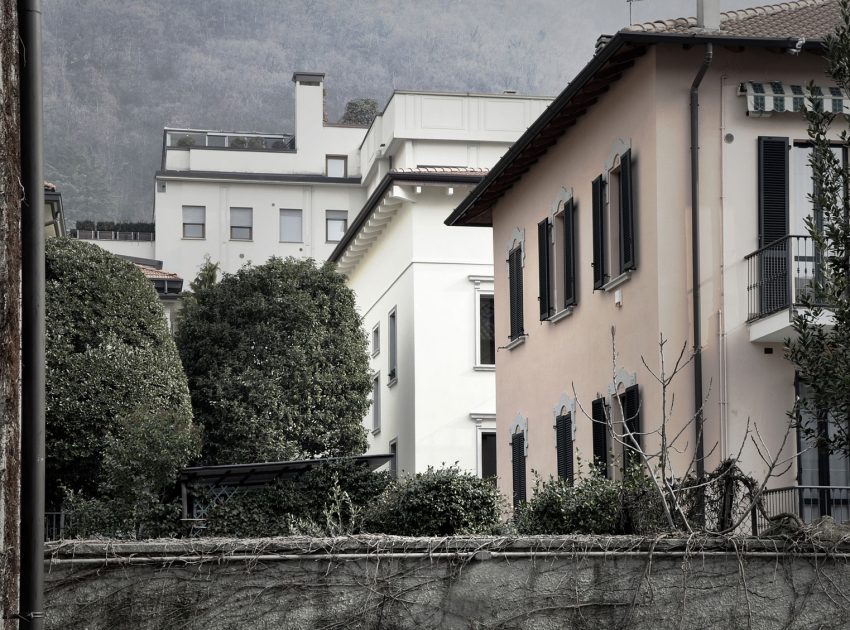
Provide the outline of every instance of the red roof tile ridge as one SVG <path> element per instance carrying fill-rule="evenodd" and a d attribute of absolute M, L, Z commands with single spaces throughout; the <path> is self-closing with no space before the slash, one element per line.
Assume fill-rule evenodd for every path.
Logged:
<path fill-rule="evenodd" d="M 796 10 L 802 8 L 828 4 L 834 0 L 789 0 L 781 3 L 727 11 L 721 13 L 721 31 L 724 30 L 724 22 L 747 19 L 752 17 L 769 15 L 784 11 Z M 694 17 L 680 17 L 632 24 L 621 30 L 629 32 L 663 32 L 683 27 L 690 28 L 696 28 L 698 20 Z"/>

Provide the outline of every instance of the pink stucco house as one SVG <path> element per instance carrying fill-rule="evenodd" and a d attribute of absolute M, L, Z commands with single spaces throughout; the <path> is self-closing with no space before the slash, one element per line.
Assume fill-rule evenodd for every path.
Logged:
<path fill-rule="evenodd" d="M 740 450 L 750 420 L 773 453 L 781 446 L 796 395 L 805 395 L 783 353 L 783 339 L 790 334 L 790 315 L 812 275 L 814 254 L 802 220 L 812 212 L 806 124 L 800 110 L 822 93 L 826 109 L 850 111 L 848 99 L 826 76 L 821 40 L 839 22 L 838 0 L 802 0 L 720 14 L 716 0 L 697 1 L 697 17 L 632 25 L 600 41 L 590 61 L 445 222 L 454 226 L 492 226 L 494 248 L 498 463 L 501 490 L 520 502 L 533 490 L 532 472 L 570 478 L 595 457 L 615 477 L 623 462 L 624 449 L 596 419 L 611 414 L 620 427 L 624 416 L 649 451 L 655 449 L 662 410 L 661 389 L 646 368 L 659 369 L 659 335 L 664 334 L 668 370 L 683 347 L 698 352 L 672 385 L 672 429 L 686 428 L 676 458 L 708 470 Z M 835 489 L 850 486 L 848 460 L 811 449 L 798 456 L 784 475 L 773 480 L 769 501 L 789 501 L 780 511 L 797 510 L 807 519 L 826 513 L 848 519 L 848 491 Z M 763 475 L 765 466 L 748 439 L 741 459 L 752 474 Z M 801 444 L 793 433 L 783 449 L 792 458 Z M 806 85 L 813 79 L 820 89 L 809 95 Z M 612 328 L 615 332 L 616 359 L 612 360 Z"/>

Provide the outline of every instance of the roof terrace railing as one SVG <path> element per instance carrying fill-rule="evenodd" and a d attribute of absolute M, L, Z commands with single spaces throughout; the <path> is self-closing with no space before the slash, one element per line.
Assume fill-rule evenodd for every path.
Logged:
<path fill-rule="evenodd" d="M 99 240 L 122 241 L 136 241 L 151 242 L 155 240 L 155 232 L 149 232 L 121 231 L 97 230 L 87 230 L 73 229 L 69 231 L 70 237 L 82 240 Z"/>

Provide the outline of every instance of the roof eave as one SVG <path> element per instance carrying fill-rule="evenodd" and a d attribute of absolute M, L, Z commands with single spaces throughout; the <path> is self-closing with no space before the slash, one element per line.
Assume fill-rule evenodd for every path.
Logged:
<path fill-rule="evenodd" d="M 625 45 L 644 46 L 659 44 L 669 44 L 694 45 L 711 43 L 726 46 L 754 46 L 768 48 L 782 47 L 795 48 L 800 38 L 753 38 L 725 36 L 715 32 L 671 33 L 620 31 L 593 57 L 541 115 L 512 146 L 492 168 L 489 173 L 447 218 L 445 224 L 451 226 L 467 226 L 492 227 L 492 208 L 496 200 L 482 207 L 476 208 L 483 195 L 491 188 L 526 150 L 551 124 L 593 78 Z M 806 40 L 802 45 L 803 50 L 820 52 L 823 48 L 823 40 Z M 513 186 L 512 181 L 506 188 Z M 563 135 L 565 128 L 558 136 Z"/>

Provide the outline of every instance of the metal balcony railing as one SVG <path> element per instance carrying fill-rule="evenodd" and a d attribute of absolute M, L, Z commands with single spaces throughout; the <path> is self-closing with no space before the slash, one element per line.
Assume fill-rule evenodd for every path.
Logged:
<path fill-rule="evenodd" d="M 64 539 L 65 534 L 72 521 L 72 514 L 64 511 L 56 512 L 45 512 L 44 534 L 45 540 L 59 540 Z"/>
<path fill-rule="evenodd" d="M 155 240 L 155 236 L 154 232 L 109 231 L 107 230 L 87 230 L 75 229 L 70 231 L 70 237 L 85 240 L 100 240 L 123 241 L 137 241 L 150 242 Z"/>
<path fill-rule="evenodd" d="M 811 236 L 788 235 L 769 244 L 745 257 L 748 265 L 748 321 L 756 320 L 800 304 L 802 296 L 812 296 L 812 283 L 818 278 L 821 256 Z"/>
<path fill-rule="evenodd" d="M 823 516 L 830 516 L 838 523 L 850 522 L 850 487 L 842 486 L 791 486 L 766 490 L 762 495 L 761 500 L 764 510 L 768 517 L 775 517 L 783 513 L 790 513 L 796 515 L 805 523 L 811 523 Z M 770 524 L 763 514 L 757 512 L 756 519 L 757 528 L 759 532 L 764 531 Z"/>

